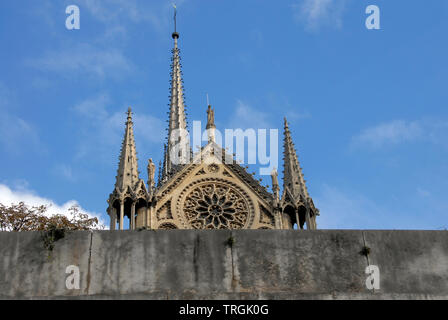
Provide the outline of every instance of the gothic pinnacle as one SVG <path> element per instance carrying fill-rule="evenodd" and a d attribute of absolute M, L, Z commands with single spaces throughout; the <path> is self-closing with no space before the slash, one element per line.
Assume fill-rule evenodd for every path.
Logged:
<path fill-rule="evenodd" d="M 296 199 L 302 195 L 306 199 L 309 197 L 301 167 L 298 158 L 290 132 L 288 123 L 286 117 L 284 120 L 284 158 L 284 167 L 283 174 L 284 172 L 283 185 L 284 183 L 283 190 L 288 189 Z"/>
<path fill-rule="evenodd" d="M 117 177 L 115 186 L 124 191 L 128 187 L 133 188 L 139 179 L 139 174 L 137 160 L 137 155 L 134 137 L 133 129 L 132 114 L 132 110 L 129 106 L 127 113 L 127 118 L 124 137 L 123 140 L 119 160 L 119 165 L 117 173 Z"/>

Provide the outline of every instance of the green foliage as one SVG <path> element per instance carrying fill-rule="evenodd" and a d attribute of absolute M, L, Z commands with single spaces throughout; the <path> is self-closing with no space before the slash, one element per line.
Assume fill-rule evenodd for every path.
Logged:
<path fill-rule="evenodd" d="M 371 249 L 369 247 L 365 246 L 363 246 L 363 247 L 359 253 L 362 255 L 367 257 L 370 253 Z"/>
<path fill-rule="evenodd" d="M 31 207 L 22 202 L 18 204 L 13 204 L 10 206 L 6 206 L 0 203 L 0 231 L 12 231 L 16 232 L 27 231 L 45 231 L 54 229 L 55 225 L 56 229 L 77 230 L 87 230 L 104 229 L 105 227 L 99 223 L 98 219 L 94 217 L 89 217 L 89 215 L 82 213 L 76 205 L 68 209 L 68 213 L 64 214 L 57 214 L 51 215 L 47 214 L 48 206 L 43 205 L 38 207 L 34 206 Z"/>
<path fill-rule="evenodd" d="M 47 231 L 43 231 L 41 234 L 41 238 L 43 242 L 44 246 L 47 250 L 51 251 L 55 248 L 54 247 L 55 242 L 65 237 L 66 229 L 60 228 L 58 228 L 56 224 L 51 224 L 48 229 Z"/>
<path fill-rule="evenodd" d="M 226 243 L 229 247 L 233 247 L 233 246 L 235 243 L 235 238 L 234 240 L 233 236 L 231 236 L 227 239 Z"/>

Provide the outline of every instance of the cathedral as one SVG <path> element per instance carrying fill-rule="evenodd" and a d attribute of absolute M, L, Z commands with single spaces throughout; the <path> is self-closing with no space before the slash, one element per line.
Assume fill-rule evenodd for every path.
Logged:
<path fill-rule="evenodd" d="M 147 168 L 148 179 L 146 184 L 139 176 L 136 147 L 133 130 L 132 111 L 129 107 L 121 150 L 115 186 L 109 197 L 107 211 L 110 218 L 110 230 L 123 230 L 125 217 L 129 220 L 129 230 L 145 228 L 150 229 L 294 229 L 300 230 L 307 229 L 313 230 L 317 228 L 316 217 L 320 214 L 308 192 L 292 139 L 287 120 L 284 121 L 283 159 L 283 190 L 281 194 L 276 169 L 271 173 L 272 183 L 272 193 L 257 180 L 231 155 L 215 142 L 214 111 L 209 104 L 207 112 L 207 123 L 208 143 L 194 153 L 189 144 L 183 89 L 183 84 L 178 44 L 179 34 L 175 31 L 172 35 L 174 42 L 172 53 L 170 101 L 167 142 L 164 146 L 164 158 L 159 165 L 157 182 L 155 178 L 155 164 L 149 158 Z M 173 155 L 177 158 L 174 162 Z"/>

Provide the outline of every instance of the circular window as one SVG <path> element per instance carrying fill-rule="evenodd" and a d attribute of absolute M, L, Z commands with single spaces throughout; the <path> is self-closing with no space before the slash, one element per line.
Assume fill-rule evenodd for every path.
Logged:
<path fill-rule="evenodd" d="M 186 193 L 182 206 L 183 213 L 191 227 L 195 229 L 242 229 L 247 225 L 250 214 L 251 203 L 246 194 L 235 187 L 221 182 L 204 182 L 204 183 L 192 186 Z"/>

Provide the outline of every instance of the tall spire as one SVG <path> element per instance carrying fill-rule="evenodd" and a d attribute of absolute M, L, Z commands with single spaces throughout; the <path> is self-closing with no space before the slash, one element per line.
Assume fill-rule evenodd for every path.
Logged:
<path fill-rule="evenodd" d="M 174 42 L 174 48 L 172 49 L 171 70 L 170 104 L 167 149 L 166 153 L 167 159 L 164 170 L 164 179 L 174 171 L 179 163 L 186 163 L 190 158 L 191 154 L 189 144 L 188 137 L 183 88 L 183 84 L 180 57 L 180 52 L 178 45 L 179 34 L 177 31 L 175 25 L 175 30 L 172 35 Z M 175 10 L 174 18 L 176 26 L 176 6 Z"/>
<path fill-rule="evenodd" d="M 137 154 L 135 144 L 133 129 L 132 115 L 132 111 L 130 106 L 127 113 L 126 127 L 119 160 L 119 166 L 117 174 L 115 186 L 119 188 L 123 192 L 129 185 L 132 189 L 139 180 L 139 176 L 137 160 Z"/>
<path fill-rule="evenodd" d="M 284 120 L 284 155 L 283 188 L 284 190 L 288 189 L 296 201 L 302 195 L 304 199 L 308 199 L 309 197 L 308 191 L 306 187 L 304 177 L 302 171 L 294 145 L 286 118 Z"/>

